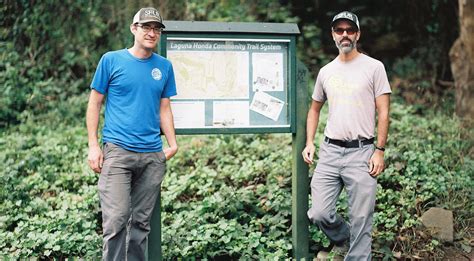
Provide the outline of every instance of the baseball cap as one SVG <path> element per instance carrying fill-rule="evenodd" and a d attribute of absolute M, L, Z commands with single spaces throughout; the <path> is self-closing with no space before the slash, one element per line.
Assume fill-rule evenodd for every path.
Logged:
<path fill-rule="evenodd" d="M 141 8 L 134 16 L 132 24 L 138 23 L 143 24 L 141 23 L 156 22 L 163 28 L 166 28 L 162 22 L 162 18 L 157 9 L 156 9 L 152 7 L 147 7 L 145 8 Z"/>
<path fill-rule="evenodd" d="M 335 23 L 339 20 L 344 19 L 349 21 L 355 24 L 358 30 L 360 30 L 360 27 L 358 18 L 355 14 L 348 11 L 343 11 L 334 16 L 331 23 L 331 27 L 333 27 Z"/>

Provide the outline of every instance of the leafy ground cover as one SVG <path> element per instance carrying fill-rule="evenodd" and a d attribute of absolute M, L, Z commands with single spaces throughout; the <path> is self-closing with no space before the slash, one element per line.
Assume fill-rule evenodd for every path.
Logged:
<path fill-rule="evenodd" d="M 269 259 L 291 257 L 291 137 L 287 134 L 180 136 L 181 150 L 169 163 L 167 176 L 162 187 L 162 221 L 163 253 L 165 259 L 191 258 Z M 90 171 L 85 162 L 87 147 L 86 131 L 81 113 L 85 105 L 86 95 L 70 99 L 45 115 L 26 117 L 25 123 L 6 129 L 0 136 L 0 183 L 0 256 L 54 258 L 77 256 L 88 258 L 100 256 L 101 246 L 100 211 L 96 188 L 97 176 Z M 463 139 L 456 119 L 444 114 L 433 112 L 428 115 L 420 115 L 410 106 L 395 102 L 392 107 L 392 120 L 387 155 L 388 167 L 379 179 L 374 235 L 374 255 L 378 258 L 404 257 L 441 258 L 445 253 L 442 249 L 443 243 L 431 238 L 420 226 L 419 217 L 428 207 L 437 206 L 453 210 L 456 221 L 456 241 L 451 247 L 468 250 L 472 231 L 465 221 L 472 217 L 472 173 L 474 163 L 468 151 L 472 144 Z M 328 241 L 319 230 L 311 227 L 311 241 L 318 246 L 328 246 Z M 348 208 L 344 194 L 337 207 L 343 212 Z"/>

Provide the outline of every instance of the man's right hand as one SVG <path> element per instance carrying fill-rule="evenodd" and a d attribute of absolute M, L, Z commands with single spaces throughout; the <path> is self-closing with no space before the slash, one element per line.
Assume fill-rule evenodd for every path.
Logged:
<path fill-rule="evenodd" d="M 315 151 L 315 147 L 314 144 L 308 144 L 310 145 L 306 145 L 306 146 L 302 153 L 303 158 L 306 163 L 311 164 L 313 163 L 314 155 Z"/>
<path fill-rule="evenodd" d="M 98 145 L 90 147 L 89 146 L 88 159 L 88 163 L 91 169 L 96 173 L 100 173 L 102 168 L 103 162 L 103 155 L 102 151 Z"/>

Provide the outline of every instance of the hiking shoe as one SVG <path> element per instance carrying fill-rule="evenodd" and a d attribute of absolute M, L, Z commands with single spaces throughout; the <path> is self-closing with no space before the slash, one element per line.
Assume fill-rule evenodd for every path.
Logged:
<path fill-rule="evenodd" d="M 344 259 L 347 254 L 349 250 L 350 245 L 349 241 L 345 241 L 343 244 L 339 245 L 334 245 L 334 246 L 328 256 L 329 259 L 335 261 L 340 261 L 344 260 Z"/>
<path fill-rule="evenodd" d="M 329 253 L 325 251 L 319 251 L 314 261 L 343 261 L 349 249 L 350 244 L 348 240 L 341 245 L 334 245 Z"/>
<path fill-rule="evenodd" d="M 327 261 L 331 260 L 329 258 L 329 253 L 325 251 L 319 251 L 317 254 L 316 258 L 313 259 L 313 261 Z"/>

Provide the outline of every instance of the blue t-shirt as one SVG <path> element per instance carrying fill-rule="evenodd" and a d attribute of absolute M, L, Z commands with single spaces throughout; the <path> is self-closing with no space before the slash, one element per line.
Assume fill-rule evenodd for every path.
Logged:
<path fill-rule="evenodd" d="M 168 98 L 177 94 L 173 69 L 170 61 L 154 53 L 148 59 L 139 59 L 130 54 L 126 49 L 106 53 L 101 58 L 91 84 L 91 88 L 106 96 L 105 122 L 102 135 L 103 142 L 110 142 L 120 146 L 127 150 L 138 152 L 157 152 L 162 151 L 162 141 L 160 135 L 160 102 L 162 98 Z"/>

